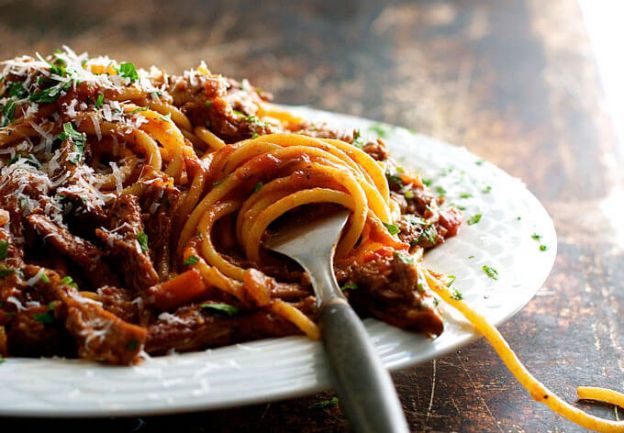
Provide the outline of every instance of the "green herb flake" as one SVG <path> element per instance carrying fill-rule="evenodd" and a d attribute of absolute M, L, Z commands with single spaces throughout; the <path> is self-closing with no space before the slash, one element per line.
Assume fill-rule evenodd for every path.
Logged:
<path fill-rule="evenodd" d="M 404 184 L 402 179 L 397 173 L 393 173 L 388 171 L 386 173 L 386 178 L 390 186 L 395 186 L 399 188 L 403 187 Z"/>
<path fill-rule="evenodd" d="M 259 183 L 258 181 L 254 187 L 253 192 L 256 193 L 260 191 L 263 187 L 264 186 L 263 182 L 259 181 Z"/>
<path fill-rule="evenodd" d="M 473 225 L 479 223 L 482 217 L 482 213 L 478 213 L 472 216 L 467 220 L 467 224 L 469 225 Z"/>
<path fill-rule="evenodd" d="M 21 82 L 11 82 L 7 87 L 7 95 L 10 97 L 14 97 L 18 99 L 20 99 L 25 98 L 28 94 L 27 90 L 23 87 L 23 83 Z"/>
<path fill-rule="evenodd" d="M 393 224 L 383 223 L 383 224 L 391 235 L 395 235 L 401 232 L 398 226 Z"/>
<path fill-rule="evenodd" d="M 86 142 L 86 134 L 78 132 L 70 121 L 63 124 L 63 132 L 59 134 L 57 138 L 62 141 L 70 140 L 74 144 L 75 150 L 69 156 L 69 161 L 75 165 L 81 160 L 84 154 L 84 145 Z"/>
<path fill-rule="evenodd" d="M 466 257 L 469 259 L 473 259 L 476 257 L 473 255 Z"/>
<path fill-rule="evenodd" d="M 549 248 L 545 245 L 543 244 L 539 246 L 539 250 L 541 251 L 545 251 Z"/>
<path fill-rule="evenodd" d="M 482 268 L 483 272 L 490 278 L 496 280 L 498 280 L 499 276 L 498 271 L 495 269 L 487 265 L 483 265 Z"/>
<path fill-rule="evenodd" d="M 455 288 L 453 288 L 452 293 L 452 299 L 459 301 L 463 300 L 464 299 L 463 295 L 460 291 Z"/>
<path fill-rule="evenodd" d="M 14 100 L 11 99 L 7 101 L 7 102 L 4 106 L 2 111 L 3 119 L 2 123 L 2 127 L 6 126 L 12 122 L 13 121 L 16 108 L 16 104 Z"/>
<path fill-rule="evenodd" d="M 71 276 L 65 276 L 61 279 L 61 283 L 62 283 L 73 288 L 77 288 L 78 287 L 77 285 Z"/>
<path fill-rule="evenodd" d="M 40 280 L 42 282 L 45 284 L 51 283 L 50 282 L 50 280 L 48 276 L 44 273 L 42 273 Z"/>
<path fill-rule="evenodd" d="M 131 83 L 137 81 L 139 78 L 138 73 L 134 64 L 132 63 L 122 62 L 119 67 L 119 72 L 120 76 L 124 77 L 129 79 Z"/>
<path fill-rule="evenodd" d="M 52 324 L 55 322 L 55 318 L 53 310 L 49 310 L 44 313 L 37 313 L 33 315 L 34 320 L 35 320 L 40 323 L 47 325 Z"/>
<path fill-rule="evenodd" d="M 456 280 L 457 277 L 454 275 L 447 275 L 447 286 L 449 287 L 453 285 Z"/>
<path fill-rule="evenodd" d="M 183 262 L 184 266 L 191 266 L 199 262 L 199 258 L 197 256 L 191 255 Z"/>
<path fill-rule="evenodd" d="M 345 284 L 341 287 L 342 292 L 343 291 L 356 290 L 359 288 L 357 284 L 353 282 L 349 282 Z"/>
<path fill-rule="evenodd" d="M 3 278 L 16 273 L 16 270 L 5 265 L 0 265 L 0 278 Z"/>
<path fill-rule="evenodd" d="M 142 231 L 137 234 L 137 240 L 143 253 L 146 254 L 149 252 L 148 239 L 148 235 L 143 232 Z"/>
<path fill-rule="evenodd" d="M 445 197 L 447 193 L 447 191 L 441 186 L 436 186 L 435 188 L 435 192 L 441 197 Z"/>
<path fill-rule="evenodd" d="M 359 129 L 354 131 L 353 136 L 353 140 L 352 144 L 356 147 L 360 149 L 362 149 L 365 143 L 363 138 Z"/>
<path fill-rule="evenodd" d="M 480 159 L 480 160 L 475 161 L 475 164 L 479 166 L 483 165 L 484 161 L 485 160 Z"/>
<path fill-rule="evenodd" d="M 5 240 L 0 240 L 0 260 L 3 260 L 7 258 L 8 252 L 9 243 Z"/>
<path fill-rule="evenodd" d="M 233 316 L 239 312 L 239 308 L 229 304 L 223 303 L 204 303 L 199 306 L 203 309 L 208 309 L 216 311 L 216 312 L 223 313 L 229 316 Z"/>
<path fill-rule="evenodd" d="M 97 97 L 94 105 L 96 109 L 100 109 L 103 106 L 104 102 L 104 96 L 101 92 Z"/>
<path fill-rule="evenodd" d="M 424 178 L 421 180 L 424 185 L 428 187 L 430 187 L 432 184 L 432 180 L 427 178 Z"/>
<path fill-rule="evenodd" d="M 490 185 L 485 186 L 482 190 L 482 193 L 488 194 L 489 193 L 492 191 L 492 186 Z"/>
<path fill-rule="evenodd" d="M 532 239 L 536 241 L 540 241 L 542 237 L 541 235 L 537 233 L 533 233 L 531 236 Z"/>
<path fill-rule="evenodd" d="M 338 405 L 339 401 L 338 397 L 335 396 L 330 399 L 324 400 L 316 403 L 309 406 L 309 409 L 320 410 L 335 407 Z"/>
<path fill-rule="evenodd" d="M 467 199 L 473 197 L 471 193 L 468 193 L 464 192 L 459 195 L 459 197 L 462 199 Z"/>
<path fill-rule="evenodd" d="M 60 97 L 62 92 L 67 90 L 71 87 L 72 81 L 68 81 L 65 83 L 60 83 L 56 85 L 43 90 L 38 91 L 32 94 L 29 99 L 33 102 L 38 103 L 51 103 L 56 101 Z"/>
<path fill-rule="evenodd" d="M 246 118 L 247 116 L 244 112 L 234 109 L 232 109 L 232 111 L 237 117 L 241 117 Z"/>
<path fill-rule="evenodd" d="M 389 125 L 380 123 L 375 123 L 369 127 L 369 130 L 377 134 L 378 137 L 382 138 L 386 138 L 390 133 L 392 129 L 393 128 Z"/>
<path fill-rule="evenodd" d="M 410 200 L 414 198 L 414 193 L 412 189 L 405 191 L 404 196 L 406 199 Z"/>
<path fill-rule="evenodd" d="M 394 257 L 399 260 L 406 264 L 414 264 L 414 258 L 408 254 L 401 252 L 398 251 L 394 253 Z"/>

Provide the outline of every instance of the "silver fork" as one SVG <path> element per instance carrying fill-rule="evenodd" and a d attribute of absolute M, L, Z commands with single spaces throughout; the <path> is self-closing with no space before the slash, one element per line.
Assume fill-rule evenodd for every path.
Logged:
<path fill-rule="evenodd" d="M 309 274 L 316 297 L 319 311 L 319 325 L 323 344 L 336 390 L 340 398 L 340 402 L 355 432 L 360 433 L 405 433 L 409 431 L 397 394 L 388 371 L 384 367 L 373 346 L 362 323 L 349 305 L 338 285 L 333 272 L 333 256 L 338 239 L 349 215 L 348 211 L 340 211 L 327 217 L 283 229 L 265 243 L 265 247 L 280 253 L 293 259 Z"/>

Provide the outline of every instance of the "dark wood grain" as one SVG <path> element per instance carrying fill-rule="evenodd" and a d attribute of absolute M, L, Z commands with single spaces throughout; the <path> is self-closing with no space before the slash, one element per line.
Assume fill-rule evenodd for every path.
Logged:
<path fill-rule="evenodd" d="M 595 384 L 624 389 L 624 276 L 621 223 L 615 204 L 623 202 L 617 191 L 624 186 L 619 168 L 624 159 L 602 105 L 602 95 L 588 39 L 575 0 L 491 0 L 428 2 L 358 0 L 303 2 L 275 1 L 258 2 L 178 0 L 174 2 L 145 1 L 58 2 L 50 1 L 0 1 L 0 58 L 38 51 L 48 53 L 62 44 L 144 65 L 157 64 L 176 72 L 205 59 L 212 70 L 236 77 L 245 77 L 273 92 L 279 102 L 308 105 L 395 123 L 465 146 L 523 179 L 554 217 L 559 239 L 556 267 L 535 299 L 501 329 L 531 370 L 548 385 L 572 402 L 576 384 Z M 439 360 L 393 374 L 413 432 L 581 432 L 529 398 L 485 343 L 479 342 Z M 0 432 L 24 431 L 139 432 L 336 432 L 349 431 L 338 408 L 314 409 L 309 406 L 333 394 L 325 393 L 305 398 L 240 408 L 158 418 L 79 421 L 0 419 Z M 616 417 L 612 408 L 592 409 L 593 413 Z"/>

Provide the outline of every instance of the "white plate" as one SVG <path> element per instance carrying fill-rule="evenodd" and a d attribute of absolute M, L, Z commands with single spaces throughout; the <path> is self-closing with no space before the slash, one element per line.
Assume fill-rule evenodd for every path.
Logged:
<path fill-rule="evenodd" d="M 53 359 L 7 359 L 0 367 L 0 415 L 47 416 L 95 416 L 140 415 L 227 407 L 304 395 L 331 387 L 320 344 L 299 336 L 252 342 L 208 351 L 154 358 L 132 367 L 113 367 L 75 360 Z M 465 150 L 405 130 L 384 125 L 385 136 L 393 156 L 409 167 L 417 169 L 447 191 L 448 202 L 466 206 L 466 219 L 478 212 L 484 215 L 478 224 L 462 226 L 459 235 L 427 255 L 425 259 L 430 268 L 457 276 L 456 285 L 468 303 L 475 306 L 491 321 L 499 324 L 513 315 L 531 299 L 549 274 L 556 254 L 556 236 L 552 222 L 543 207 L 521 182 Z M 439 357 L 462 346 L 476 338 L 470 327 L 450 311 L 445 311 L 446 329 L 440 337 L 434 340 L 408 333 L 371 319 L 365 320 L 366 327 L 382 359 L 389 368 L 398 369 Z M 307 118 L 326 121 L 341 128 L 358 128 L 371 134 L 373 121 L 298 107 L 294 108 Z M 481 270 L 484 264 L 498 270 L 499 280 L 492 280 Z M 542 236 L 540 242 L 532 239 L 533 232 Z M 539 249 L 541 244 L 548 246 L 546 252 Z"/>

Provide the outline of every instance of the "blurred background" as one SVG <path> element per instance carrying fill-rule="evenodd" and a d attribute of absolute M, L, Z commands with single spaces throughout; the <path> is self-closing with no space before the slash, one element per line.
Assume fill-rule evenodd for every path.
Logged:
<path fill-rule="evenodd" d="M 623 232 L 620 224 L 624 205 L 621 139 L 624 135 L 624 64 L 622 53 L 624 2 L 603 0 L 548 0 L 401 1 L 397 0 L 245 1 L 235 0 L 33 1 L 0 0 L 0 59 L 23 54 L 49 54 L 62 45 L 146 67 L 154 64 L 174 73 L 206 61 L 211 71 L 249 81 L 273 93 L 279 103 L 308 105 L 397 124 L 466 147 L 523 180 L 553 216 L 559 237 L 559 253 L 555 269 L 537 297 L 519 314 L 501 329 L 536 376 L 571 401 L 575 400 L 573 385 L 586 383 L 624 389 L 624 341 L 621 318 L 624 314 Z M 442 432 L 581 432 L 536 404 L 520 389 L 485 343 L 479 342 L 442 359 L 394 374 L 413 431 Z M 330 392 L 301 399 L 220 411 L 155 418 L 71 422 L 0 419 L 0 431 L 32 431 L 57 427 L 67 431 L 138 431 L 245 432 L 347 432 L 339 407 L 315 408 L 315 403 L 333 396 Z M 624 416 L 611 408 L 598 408 L 595 413 L 612 417 Z"/>

